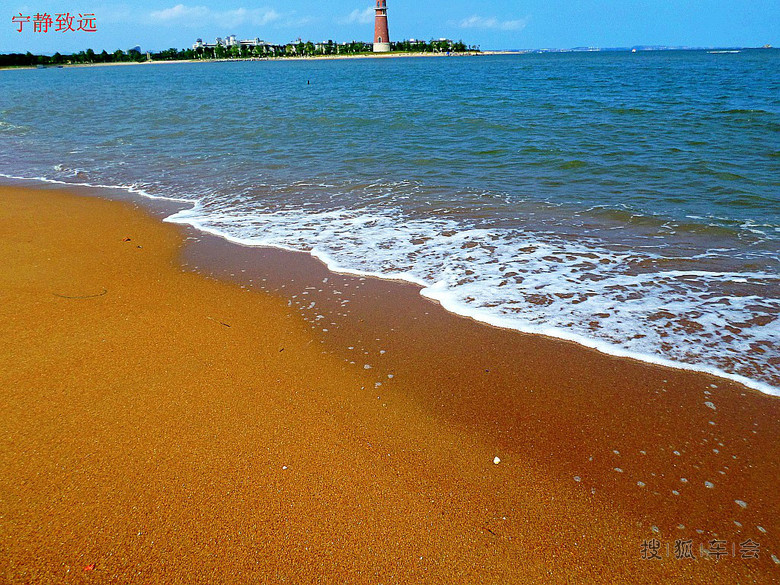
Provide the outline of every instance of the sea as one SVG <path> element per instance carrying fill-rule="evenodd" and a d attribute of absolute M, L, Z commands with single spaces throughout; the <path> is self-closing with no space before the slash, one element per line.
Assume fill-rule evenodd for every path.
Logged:
<path fill-rule="evenodd" d="M 144 196 L 183 200 L 192 204 L 168 218 L 245 244 L 306 251 L 326 262 L 332 270 L 410 281 L 448 310 L 496 326 L 572 340 L 603 352 L 730 377 L 767 393 L 780 395 L 780 50 L 758 49 L 729 53 L 698 51 L 560 53 L 424 58 L 219 62 L 0 71 L 0 180 L 25 179 L 80 185 L 119 187 Z"/>

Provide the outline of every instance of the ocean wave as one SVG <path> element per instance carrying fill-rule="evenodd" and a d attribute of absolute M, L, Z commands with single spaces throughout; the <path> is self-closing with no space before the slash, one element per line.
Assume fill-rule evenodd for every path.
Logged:
<path fill-rule="evenodd" d="M 760 271 L 747 273 L 686 270 L 634 271 L 633 266 L 657 255 L 613 250 L 596 241 L 575 241 L 522 231 L 466 228 L 459 222 L 440 219 L 410 220 L 378 210 L 334 210 L 326 213 L 298 212 L 253 213 L 249 210 L 222 210 L 214 214 L 207 206 L 179 212 L 167 221 L 188 224 L 244 245 L 277 247 L 311 253 L 335 271 L 411 282 L 423 288 L 422 294 L 440 302 L 450 311 L 503 327 L 576 341 L 608 353 L 710 372 L 715 371 L 771 394 L 780 377 L 772 368 L 757 367 L 747 356 L 757 348 L 768 347 L 780 352 L 772 324 L 780 313 L 780 298 L 752 295 L 752 284 L 772 288 L 778 285 L 778 276 Z"/>

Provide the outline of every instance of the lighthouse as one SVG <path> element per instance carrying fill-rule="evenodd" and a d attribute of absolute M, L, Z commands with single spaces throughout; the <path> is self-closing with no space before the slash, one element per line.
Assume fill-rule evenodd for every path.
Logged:
<path fill-rule="evenodd" d="M 388 27 L 387 17 L 386 0 L 377 0 L 375 9 L 376 13 L 375 18 L 375 28 L 373 48 L 374 52 L 390 52 L 390 45 Z"/>

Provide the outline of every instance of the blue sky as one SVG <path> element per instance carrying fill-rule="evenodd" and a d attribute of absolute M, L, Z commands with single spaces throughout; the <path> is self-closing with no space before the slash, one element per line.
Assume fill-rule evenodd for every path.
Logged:
<path fill-rule="evenodd" d="M 387 0 L 391 39 L 448 37 L 479 45 L 484 49 L 563 48 L 582 46 L 682 45 L 695 46 L 739 46 L 780 45 L 780 0 L 499 0 L 485 3 L 463 0 Z M 0 52 L 29 52 L 37 53 L 70 52 L 88 48 L 112 51 L 139 45 L 148 50 L 189 47 L 198 36 L 208 40 L 233 33 L 242 38 L 259 37 L 270 42 L 285 43 L 300 37 L 306 40 L 371 40 L 373 29 L 372 0 L 181 0 L 143 0 L 106 2 L 102 0 L 0 0 Z M 30 22 L 19 34 L 13 15 L 57 14 L 95 13 L 97 32 L 60 32 L 34 33 Z"/>

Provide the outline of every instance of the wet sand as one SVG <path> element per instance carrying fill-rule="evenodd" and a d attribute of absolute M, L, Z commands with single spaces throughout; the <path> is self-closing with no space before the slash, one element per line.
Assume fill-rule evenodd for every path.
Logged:
<path fill-rule="evenodd" d="M 624 582 L 771 583 L 780 576 L 777 489 L 780 455 L 780 401 L 725 380 L 611 357 L 568 343 L 491 328 L 448 314 L 408 285 L 332 274 L 308 255 L 244 248 L 160 221 L 136 205 L 58 192 L 3 188 L 0 194 L 0 578 L 11 583 L 88 582 L 189 583 L 256 582 L 619 583 Z M 695 559 L 675 559 L 674 541 L 690 541 Z M 759 559 L 740 559 L 740 545 L 750 539 L 759 545 Z M 656 538 L 660 560 L 642 560 L 641 544 Z M 703 558 L 699 546 L 710 549 L 725 541 L 721 560 Z"/>

